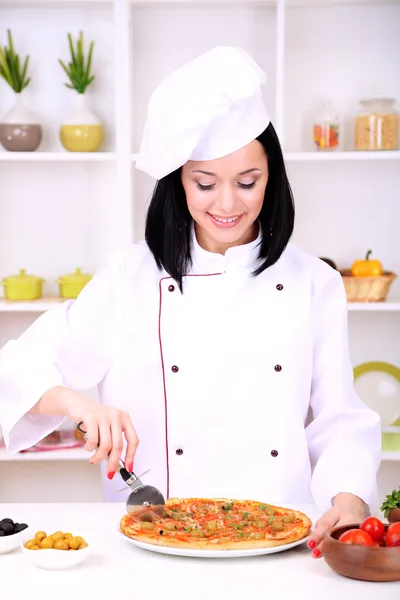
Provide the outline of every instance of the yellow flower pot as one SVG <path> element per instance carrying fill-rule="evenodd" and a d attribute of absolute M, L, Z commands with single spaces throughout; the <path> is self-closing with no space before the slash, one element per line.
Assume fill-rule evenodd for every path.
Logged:
<path fill-rule="evenodd" d="M 21 269 L 18 275 L 13 275 L 5 278 L 1 283 L 4 287 L 5 291 L 4 293 L 7 300 L 14 301 L 30 301 L 40 299 L 42 296 L 42 287 L 45 280 L 39 277 L 32 275 L 27 275 L 25 269 Z"/>
<path fill-rule="evenodd" d="M 75 101 L 76 105 L 69 118 L 60 128 L 60 139 L 63 146 L 68 152 L 95 152 L 99 150 L 104 140 L 104 130 L 102 124 L 94 113 L 87 107 L 87 97 L 83 94 L 76 93 Z"/>
<path fill-rule="evenodd" d="M 81 269 L 77 268 L 75 272 L 70 274 L 65 275 L 59 278 L 57 282 L 60 288 L 60 297 L 66 299 L 76 299 L 79 295 L 82 290 L 85 286 L 91 279 L 93 275 L 82 273 Z"/>

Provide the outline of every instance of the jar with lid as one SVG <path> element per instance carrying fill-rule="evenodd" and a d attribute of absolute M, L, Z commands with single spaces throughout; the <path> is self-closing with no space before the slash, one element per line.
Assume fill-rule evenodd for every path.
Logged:
<path fill-rule="evenodd" d="M 399 115 L 395 108 L 395 99 L 391 98 L 377 97 L 365 99 L 360 101 L 361 108 L 355 118 L 354 129 L 354 145 L 356 150 L 367 151 L 394 150 L 398 149 L 399 145 Z"/>
<path fill-rule="evenodd" d="M 317 151 L 336 151 L 341 149 L 342 143 L 341 118 L 340 114 L 334 109 L 330 101 L 324 100 L 319 110 L 315 113 L 313 121 L 313 139 L 314 145 Z"/>

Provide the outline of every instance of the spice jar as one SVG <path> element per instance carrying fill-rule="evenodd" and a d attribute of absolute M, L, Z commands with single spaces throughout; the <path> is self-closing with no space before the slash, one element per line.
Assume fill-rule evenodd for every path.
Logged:
<path fill-rule="evenodd" d="M 360 101 L 361 109 L 355 118 L 354 131 L 354 142 L 356 150 L 372 151 L 385 150 L 396 150 L 399 146 L 399 116 L 394 107 L 395 99 L 389 98 L 376 97 Z"/>
<path fill-rule="evenodd" d="M 318 151 L 324 151 L 341 150 L 341 118 L 337 111 L 333 109 L 332 104 L 328 101 L 324 101 L 322 107 L 315 115 L 313 123 L 313 141 L 315 146 Z"/>

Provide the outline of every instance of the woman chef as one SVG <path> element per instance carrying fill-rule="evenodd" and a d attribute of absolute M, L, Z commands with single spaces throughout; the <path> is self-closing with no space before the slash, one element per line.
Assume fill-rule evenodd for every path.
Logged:
<path fill-rule="evenodd" d="M 278 504 L 315 502 L 323 516 L 309 545 L 319 557 L 318 545 L 326 529 L 338 523 L 359 521 L 376 497 L 376 476 L 380 458 L 381 430 L 378 415 L 366 408 L 355 394 L 347 338 L 347 303 L 340 275 L 328 265 L 288 243 L 293 229 L 294 209 L 279 142 L 262 100 L 261 87 L 266 77 L 249 56 L 236 48 L 217 47 L 175 71 L 161 83 L 152 96 L 137 167 L 158 180 L 147 215 L 146 240 L 115 255 L 96 275 L 75 302 L 67 302 L 42 316 L 16 341 L 7 343 L 0 355 L 0 422 L 8 449 L 13 453 L 31 446 L 58 427 L 65 417 L 84 424 L 89 436 L 88 450 L 100 445 L 91 462 L 100 462 L 110 453 L 106 474 L 112 479 L 125 443 L 127 468 L 139 472 L 151 468 L 151 482 L 167 496 L 244 497 Z M 93 403 L 84 393 L 97 385 L 101 403 Z"/>

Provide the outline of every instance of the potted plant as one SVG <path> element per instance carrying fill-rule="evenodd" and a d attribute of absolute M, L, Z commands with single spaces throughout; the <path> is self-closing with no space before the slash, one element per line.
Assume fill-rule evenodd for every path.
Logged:
<path fill-rule="evenodd" d="M 71 152 L 95 152 L 100 148 L 104 137 L 103 125 L 89 107 L 87 100 L 87 91 L 95 78 L 91 71 L 94 42 L 90 42 L 87 58 L 85 57 L 83 31 L 80 33 L 75 47 L 71 34 L 68 32 L 68 38 L 70 54 L 70 61 L 68 66 L 59 58 L 59 62 L 70 81 L 64 85 L 75 92 L 75 107 L 69 118 L 60 128 L 60 136 L 61 142 L 65 149 Z"/>
<path fill-rule="evenodd" d="M 41 143 L 43 134 L 41 125 L 37 121 L 36 117 L 30 113 L 24 105 L 24 101 L 25 91 L 32 80 L 28 76 L 29 54 L 25 59 L 23 64 L 15 50 L 11 31 L 8 29 L 8 46 L 0 47 L 0 75 L 5 82 L 10 86 L 14 93 L 14 106 L 3 118 L 0 122 L 0 142 L 5 149 L 9 151 L 33 151 L 37 149 Z"/>
<path fill-rule="evenodd" d="M 380 509 L 383 513 L 385 518 L 391 523 L 398 522 L 400 521 L 400 486 L 398 490 L 394 490 L 391 494 L 387 495 L 385 500 L 382 504 Z"/>

